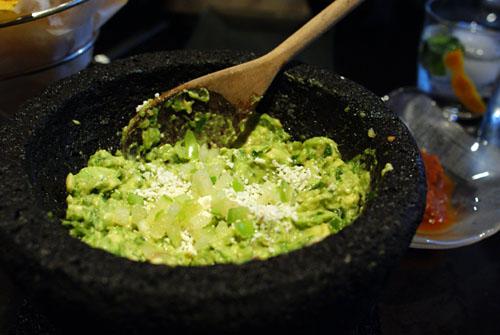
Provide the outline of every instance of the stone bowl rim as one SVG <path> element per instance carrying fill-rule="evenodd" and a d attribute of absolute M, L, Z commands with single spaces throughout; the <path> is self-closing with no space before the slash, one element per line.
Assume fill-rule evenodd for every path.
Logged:
<path fill-rule="evenodd" d="M 422 196 L 418 199 L 410 199 L 406 208 L 401 208 L 401 202 L 391 202 L 401 187 L 408 187 L 418 194 L 426 191 L 422 164 L 415 152 L 418 148 L 414 142 L 409 144 L 414 166 L 419 175 L 409 177 L 419 185 L 402 185 L 388 181 L 383 190 L 377 197 L 385 204 L 381 213 L 381 207 L 368 204 L 364 212 L 352 225 L 314 245 L 262 261 L 253 261 L 239 265 L 229 264 L 218 264 L 206 267 L 173 267 L 134 262 L 85 245 L 68 235 L 59 245 L 54 245 L 51 240 L 38 239 L 41 244 L 20 242 L 19 236 L 29 236 L 58 223 L 57 218 L 50 217 L 35 207 L 26 212 L 26 205 L 36 205 L 36 199 L 29 195 L 29 184 L 20 183 L 14 191 L 17 196 L 24 193 L 26 202 L 18 205 L 20 211 L 13 223 L 12 212 L 16 208 L 9 208 L 10 218 L 0 224 L 0 235 L 12 237 L 12 244 L 21 249 L 25 259 L 43 269 L 58 273 L 66 278 L 85 285 L 108 285 L 107 281 L 116 277 L 116 271 L 120 271 L 122 282 L 113 284 L 126 291 L 143 291 L 146 296 L 160 294 L 167 296 L 191 296 L 196 299 L 208 300 L 230 295 L 235 291 L 240 296 L 252 295 L 274 286 L 286 284 L 288 274 L 292 280 L 304 280 L 318 276 L 317 268 L 331 275 L 334 271 L 350 273 L 354 268 L 369 272 L 377 270 L 368 268 L 367 260 L 376 261 L 374 255 L 392 248 L 400 249 L 395 254 L 400 258 L 410 242 L 423 211 Z M 22 107 L 11 122 L 1 129 L 3 153 L 5 158 L 1 165 L 25 167 L 27 156 L 26 139 L 44 120 L 47 115 L 54 115 L 59 105 L 52 102 L 59 96 L 66 97 L 88 88 L 97 82 L 109 82 L 131 74 L 140 67 L 146 72 L 151 70 L 147 64 L 148 57 L 163 58 L 171 62 L 183 62 L 183 58 L 192 51 L 160 52 L 135 56 L 113 62 L 111 66 L 96 65 L 50 86 L 42 95 L 32 99 Z M 380 98 L 369 92 L 362 86 L 333 73 L 303 64 L 297 66 L 299 72 L 303 70 L 326 79 L 321 84 L 330 88 L 330 82 L 341 81 L 353 96 L 360 94 L 378 109 L 383 117 L 398 124 L 402 133 L 408 130 L 382 102 Z M 387 231 L 402 238 L 396 242 L 388 240 L 383 236 L 366 238 L 357 235 L 363 227 L 377 225 L 381 220 L 379 215 L 392 211 L 387 223 Z M 253 58 L 254 54 L 220 51 L 200 54 L 205 58 L 199 62 L 217 62 L 221 59 L 242 62 Z M 258 284 L 245 287 L 231 284 L 233 277 L 253 275 Z M 210 287 L 207 281 L 198 281 L 200 277 L 221 281 L 227 285 Z M 183 286 L 173 289 L 165 281 L 151 280 L 151 276 L 168 279 Z M 45 223 L 40 227 L 19 227 L 19 221 Z M 342 245 L 342 253 L 329 258 L 316 256 L 339 251 L 337 244 Z M 80 253 L 76 255 L 67 255 L 69 245 Z M 88 263 L 86 259 L 92 260 L 101 259 L 101 264 Z M 81 276 L 82 269 L 93 275 Z M 47 262 L 47 253 L 55 258 Z M 23 141 L 11 138 L 17 134 Z M 308 267 L 313 260 L 318 266 Z M 280 273 L 279 277 L 264 274 Z M 21 169 L 17 176 L 25 176 Z M 394 266 L 400 259 L 393 259 Z M 365 243 L 360 250 L 359 243 Z M 297 269 L 303 269 L 298 274 Z"/>

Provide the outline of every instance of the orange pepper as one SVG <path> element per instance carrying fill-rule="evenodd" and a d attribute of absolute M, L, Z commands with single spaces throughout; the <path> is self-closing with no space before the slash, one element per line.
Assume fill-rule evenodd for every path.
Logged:
<path fill-rule="evenodd" d="M 452 75 L 451 80 L 452 89 L 462 104 L 471 111 L 478 114 L 484 114 L 486 110 L 486 106 L 477 91 L 473 82 L 469 79 L 464 70 L 463 50 L 454 50 L 447 53 L 444 57 L 444 63 L 447 68 L 450 69 Z"/>

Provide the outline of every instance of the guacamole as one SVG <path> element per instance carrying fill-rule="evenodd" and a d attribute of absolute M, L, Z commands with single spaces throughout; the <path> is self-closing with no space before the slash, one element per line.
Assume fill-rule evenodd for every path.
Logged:
<path fill-rule="evenodd" d="M 264 259 L 309 245 L 339 231 L 359 216 L 369 192 L 370 174 L 365 166 L 363 158 L 367 152 L 348 162 L 342 160 L 335 142 L 327 137 L 314 137 L 301 142 L 292 140 L 278 120 L 264 113 L 243 145 L 238 148 L 218 147 L 201 141 L 194 130 L 186 129 L 184 138 L 176 143 L 155 146 L 141 158 L 129 159 L 119 151 L 113 154 L 105 150 L 99 150 L 88 160 L 88 165 L 75 174 L 70 173 L 66 180 L 68 208 L 63 224 L 69 228 L 71 235 L 90 245 L 133 260 L 172 265 L 209 265 L 217 263 L 241 263 L 254 259 Z"/>

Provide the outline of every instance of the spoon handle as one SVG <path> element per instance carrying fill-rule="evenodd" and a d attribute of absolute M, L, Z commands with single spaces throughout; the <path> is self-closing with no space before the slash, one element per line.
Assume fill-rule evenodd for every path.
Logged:
<path fill-rule="evenodd" d="M 292 58 L 308 45 L 319 37 L 338 21 L 341 19 L 364 0 L 335 0 L 329 5 L 279 45 L 265 56 L 273 59 L 282 65 Z"/>

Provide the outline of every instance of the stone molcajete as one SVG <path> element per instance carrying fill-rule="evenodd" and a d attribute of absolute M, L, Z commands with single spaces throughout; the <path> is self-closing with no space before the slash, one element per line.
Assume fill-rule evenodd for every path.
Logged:
<path fill-rule="evenodd" d="M 253 55 L 228 52 L 176 51 L 135 56 L 106 65 L 97 65 L 51 86 L 40 96 L 32 99 L 20 109 L 14 120 L 0 129 L 0 220 L 0 260 L 7 271 L 36 307 L 44 311 L 57 327 L 83 333 L 98 330 L 105 333 L 143 333 L 160 331 L 234 331 L 243 332 L 279 330 L 287 331 L 328 329 L 345 333 L 356 333 L 372 311 L 387 278 L 406 251 L 424 212 L 426 191 L 425 174 L 418 148 L 405 126 L 385 105 L 381 99 L 359 85 L 337 75 L 305 65 L 290 66 L 279 74 L 257 107 L 280 119 L 288 132 L 297 139 L 328 135 L 336 141 L 344 158 L 349 159 L 369 148 L 376 149 L 376 165 L 372 173 L 373 197 L 355 222 L 338 233 L 308 247 L 262 261 L 251 261 L 242 265 L 226 264 L 201 267 L 173 267 L 134 262 L 91 247 L 70 236 L 67 229 L 61 225 L 66 206 L 65 178 L 68 173 L 77 171 L 85 165 L 90 155 L 100 148 L 115 150 L 120 148 L 120 137 L 117 133 L 135 113 L 135 107 L 144 100 L 192 78 L 251 59 Z M 387 162 L 394 168 L 381 177 Z"/>

